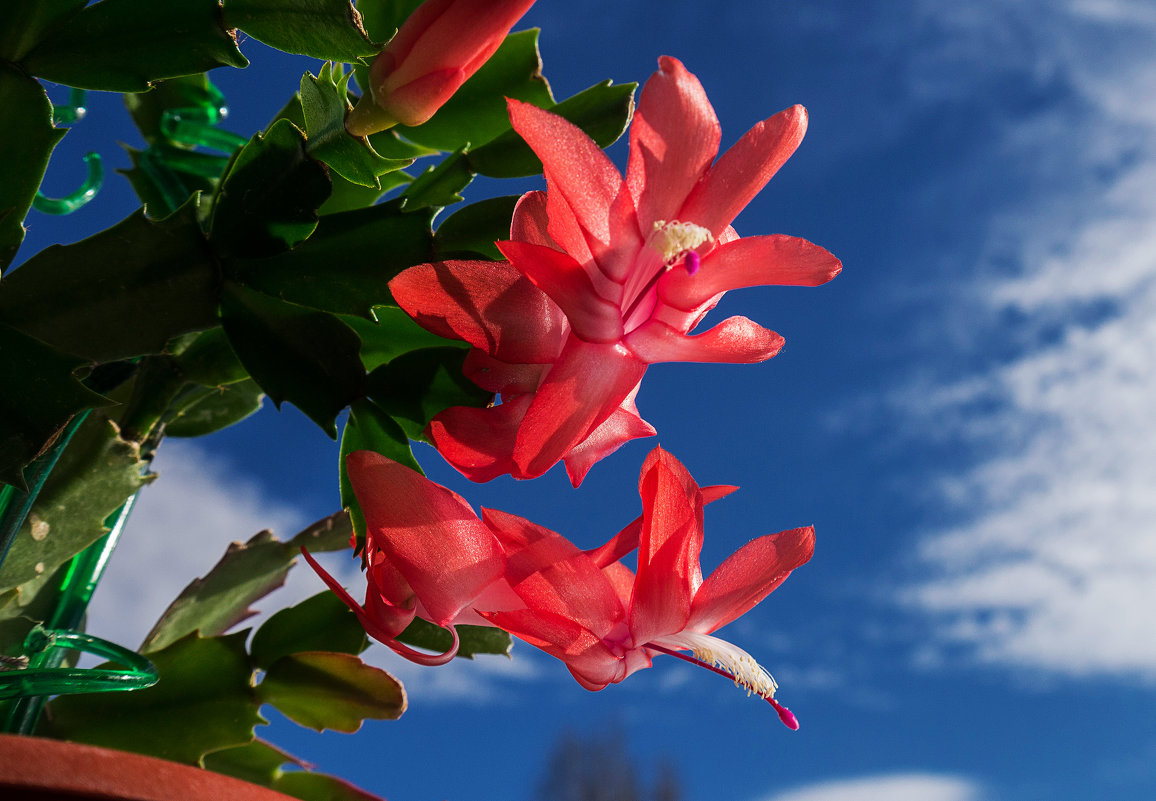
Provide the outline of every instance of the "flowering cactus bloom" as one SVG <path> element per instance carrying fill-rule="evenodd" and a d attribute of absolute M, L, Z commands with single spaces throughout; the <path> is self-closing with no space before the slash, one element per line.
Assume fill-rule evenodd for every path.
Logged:
<path fill-rule="evenodd" d="M 506 608 L 500 580 L 504 574 L 505 559 L 499 544 L 463 498 L 406 467 L 371 451 L 356 451 L 347 457 L 347 472 L 367 523 L 367 591 L 364 605 L 359 604 L 303 549 L 308 563 L 357 616 L 368 634 L 410 660 L 427 665 L 441 664 L 455 657 L 458 642 L 453 623 L 485 623 L 471 608 L 481 598 L 487 608 Z M 454 636 L 453 645 L 445 654 L 433 655 L 415 651 L 395 639 L 417 615 L 441 627 L 449 627 Z"/>
<path fill-rule="evenodd" d="M 535 0 L 426 0 L 402 25 L 395 36 L 377 56 L 369 69 L 369 84 L 361 100 L 347 119 L 346 126 L 352 135 L 363 136 L 397 125 L 415 126 L 427 121 L 496 51 L 512 27 Z"/>
<path fill-rule="evenodd" d="M 703 493 L 680 461 L 657 447 L 643 465 L 639 487 L 644 506 L 640 525 L 631 525 L 601 550 L 582 551 L 559 534 L 505 512 L 483 510 L 483 519 L 500 541 L 507 557 L 506 580 L 526 608 L 482 613 L 492 623 L 563 661 L 583 688 L 599 690 L 649 665 L 657 653 L 671 654 L 721 674 L 770 702 L 786 725 L 798 729 L 796 717 L 774 699 L 777 683 L 748 653 L 711 633 L 751 609 L 811 557 L 814 545 L 813 527 L 799 528 L 757 538 L 733 553 L 704 582 L 698 559 L 703 540 Z M 635 535 L 638 549 L 638 574 L 613 559 Z M 732 489 L 720 486 L 711 493 L 716 498 Z"/>
<path fill-rule="evenodd" d="M 807 124 L 806 110 L 797 105 L 755 125 L 716 162 L 721 129 L 699 81 L 676 60 L 665 56 L 642 92 L 630 132 L 630 155 L 625 179 L 593 141 L 565 119 L 528 104 L 509 100 L 511 123 L 543 162 L 548 191 L 527 193 L 515 208 L 510 240 L 497 243 L 507 262 L 451 261 L 413 266 L 390 282 L 394 298 L 419 324 L 444 337 L 463 339 L 473 345 L 464 369 L 480 387 L 501 394 L 501 403 L 486 409 L 453 407 L 437 415 L 426 432 L 444 458 L 471 480 L 486 481 L 503 474 L 532 479 L 563 459 L 575 487 L 593 464 L 627 441 L 656 433 L 638 414 L 634 399 L 648 364 L 669 361 L 754 363 L 773 357 L 784 343 L 781 336 L 743 317 L 731 317 L 701 335 L 688 335 L 727 290 L 756 285 L 819 285 L 836 276 L 842 265 L 831 253 L 803 239 L 780 235 L 740 238 L 729 224 L 797 148 Z"/>

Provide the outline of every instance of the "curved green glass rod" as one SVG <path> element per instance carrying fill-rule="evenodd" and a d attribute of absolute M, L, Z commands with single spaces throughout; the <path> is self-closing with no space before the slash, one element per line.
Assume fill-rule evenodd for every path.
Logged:
<path fill-rule="evenodd" d="M 33 637 L 36 629 L 24 640 L 24 655 L 29 657 L 28 667 L 14 672 L 20 676 L 33 676 L 31 686 L 17 678 L 11 680 L 21 688 L 13 693 L 18 697 L 11 707 L 3 731 L 30 735 L 35 729 L 47 695 L 138 689 L 156 682 L 154 669 L 151 682 L 139 675 L 142 657 L 118 646 L 71 631 L 81 625 L 88 603 L 122 531 L 135 500 L 135 494 L 116 512 L 104 520 L 110 531 L 72 559 L 60 586 L 55 606 L 42 629 L 54 635 L 64 635 L 64 639 L 38 639 Z M 59 667 L 64 663 L 64 649 L 81 650 L 104 656 L 130 667 L 127 679 L 125 671 L 97 672 Z M 60 689 L 62 680 L 71 690 Z M 80 647 L 70 642 L 80 642 L 90 647 Z M 0 677 L 12 674 L 0 673 Z"/>
<path fill-rule="evenodd" d="M 86 103 L 87 93 L 84 89 L 70 88 L 68 102 L 64 104 L 53 104 L 53 123 L 57 126 L 75 123 L 84 118 L 87 112 Z"/>
<path fill-rule="evenodd" d="M 74 631 L 47 629 L 36 626 L 24 641 L 24 650 L 33 657 L 28 668 L 0 671 L 0 699 L 25 698 L 36 696 L 133 690 L 151 686 L 159 680 L 156 668 L 147 658 L 120 646 L 92 636 Z M 113 662 L 123 665 L 125 669 L 36 667 L 37 658 L 57 649 L 71 649 L 103 657 Z"/>
<path fill-rule="evenodd" d="M 76 190 L 65 197 L 56 199 L 47 197 L 38 191 L 33 202 L 33 207 L 39 212 L 56 215 L 62 215 L 74 212 L 92 200 L 100 189 L 103 182 L 103 167 L 100 155 L 95 152 L 89 152 L 83 157 L 88 171 L 84 183 Z"/>
<path fill-rule="evenodd" d="M 186 107 L 165 110 L 161 115 L 160 128 L 162 135 L 172 142 L 192 146 L 202 146 L 227 153 L 231 153 L 248 142 L 246 138 L 232 132 L 214 127 L 226 117 L 227 109 L 224 105 L 213 104 L 201 107 Z"/>

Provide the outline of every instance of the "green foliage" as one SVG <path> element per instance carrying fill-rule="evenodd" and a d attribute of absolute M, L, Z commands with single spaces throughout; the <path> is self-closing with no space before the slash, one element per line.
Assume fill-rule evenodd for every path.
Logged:
<path fill-rule="evenodd" d="M 464 148 L 443 159 L 438 165 L 429 168 L 412 182 L 402 195 L 406 202 L 406 208 L 430 207 L 437 209 L 462 201 L 463 197 L 459 193 L 473 180 L 475 172 L 470 167 Z"/>
<path fill-rule="evenodd" d="M 520 196 L 505 196 L 488 199 L 463 207 L 440 223 L 434 237 L 434 244 L 438 259 L 484 257 L 499 261 L 503 258 L 494 243 L 509 238 L 511 221 L 514 209 Z"/>
<path fill-rule="evenodd" d="M 167 0 L 163 4 L 145 0 L 103 0 L 87 6 L 78 13 L 65 17 L 22 58 L 23 67 L 31 74 L 50 81 L 80 88 L 124 92 L 143 92 L 156 80 L 200 73 L 218 66 L 246 67 L 248 62 L 238 49 L 234 37 L 222 24 L 221 8 L 217 0 Z"/>
<path fill-rule="evenodd" d="M 633 94 L 636 87 L 634 83 L 613 85 L 608 79 L 548 109 L 580 126 L 601 148 L 614 142 L 623 133 L 631 118 L 634 105 Z M 510 178 L 539 174 L 542 170 L 541 162 L 524 141 L 512 129 L 468 153 L 470 166 L 476 172 L 495 178 Z"/>
<path fill-rule="evenodd" d="M 108 532 L 103 523 L 114 512 L 149 479 L 141 475 L 144 464 L 141 460 L 138 446 L 120 439 L 113 425 L 100 414 L 91 414 L 80 427 L 47 480 L 28 518 L 22 526 L 0 571 L 0 592 L 21 585 L 55 568 Z"/>
<path fill-rule="evenodd" d="M 271 531 L 261 531 L 244 543 L 231 543 L 224 555 L 206 576 L 193 580 L 170 605 L 144 640 L 140 650 L 147 654 L 167 647 L 174 642 L 194 632 L 207 636 L 219 635 L 256 613 L 248 606 L 282 585 L 292 565 L 293 555 L 289 545 L 276 539 Z"/>
<path fill-rule="evenodd" d="M 69 566 L 66 562 L 53 571 L 47 571 L 17 587 L 7 589 L 0 593 L 0 654 L 14 654 L 20 652 L 28 634 L 37 623 L 47 620 L 54 610 L 59 599 L 59 586 Z"/>
<path fill-rule="evenodd" d="M 205 638 L 192 634 L 148 655 L 158 670 L 160 679 L 152 688 L 131 692 L 60 696 L 49 705 L 49 716 L 38 733 L 96 745 L 130 751 L 195 765 L 209 752 L 252 742 L 254 726 L 267 722 L 260 716 L 252 683 L 252 669 L 245 647 L 246 631 L 231 635 Z"/>
<path fill-rule="evenodd" d="M 298 768 L 308 768 L 306 764 L 263 740 L 257 739 L 251 743 L 207 754 L 203 761 L 205 768 L 269 788 L 304 801 L 383 801 L 335 777 L 306 770 L 285 771 L 282 767 L 288 764 Z"/>
<path fill-rule="evenodd" d="M 322 217 L 313 236 L 292 250 L 266 259 L 233 262 L 231 278 L 248 287 L 280 299 L 319 310 L 373 318 L 373 306 L 393 303 L 387 282 L 405 268 L 432 258 L 431 212 L 425 210 L 409 213 L 401 212 L 396 202 Z"/>
<path fill-rule="evenodd" d="M 360 340 L 352 330 L 336 317 L 282 301 L 231 283 L 223 288 L 221 303 L 221 320 L 232 346 L 243 365 L 278 407 L 289 400 L 332 437 L 336 438 L 335 416 L 361 393 L 365 375 L 359 357 Z"/>
<path fill-rule="evenodd" d="M 268 619 L 254 634 L 250 647 L 251 656 L 255 666 L 265 669 L 283 657 L 306 651 L 322 651 L 359 655 L 368 645 L 366 634 L 353 612 L 332 592 L 326 590 L 296 605 L 279 611 Z"/>
<path fill-rule="evenodd" d="M 11 262 L 24 236 L 23 222 L 43 178 L 52 150 L 67 131 L 53 127 L 52 105 L 42 87 L 36 81 L 0 61 L 0 142 L 4 155 L 4 178 L 0 183 L 0 273 Z M 0 6 L 0 15 L 11 13 L 17 9 Z M 0 16 L 0 36 L 7 34 Z"/>
<path fill-rule="evenodd" d="M 19 381 L 19 388 L 13 386 L 0 395 L 0 481 L 24 488 L 23 467 L 51 444 L 73 416 L 89 408 L 108 405 L 108 400 L 86 388 L 73 374 L 84 362 L 61 353 L 35 339 L 0 322 L 0 374 Z"/>
<path fill-rule="evenodd" d="M 483 626 L 460 625 L 455 627 L 459 637 L 459 645 L 458 656 L 471 659 L 478 654 L 509 655 L 512 648 L 512 639 L 508 633 L 495 627 Z M 439 653 L 445 653 L 452 645 L 452 636 L 450 632 L 420 618 L 416 618 L 397 638 L 400 642 Z"/>
<path fill-rule="evenodd" d="M 317 210 L 329 195 L 331 189 L 326 167 L 307 154 L 305 138 L 299 129 L 287 120 L 278 120 L 263 134 L 256 134 L 236 156 L 222 179 L 215 197 L 209 227 L 209 239 L 222 254 L 250 258 L 267 256 L 287 250 L 311 235 L 317 224 Z"/>
<path fill-rule="evenodd" d="M 48 32 L 81 10 L 89 0 L 56 0 L 49 2 L 42 0 L 6 0 L 0 7 L 0 59 L 18 63 L 30 49 L 43 39 Z"/>
<path fill-rule="evenodd" d="M 241 421 L 258 411 L 261 407 L 264 393 L 256 383 L 249 379 L 217 387 L 196 387 L 173 405 L 166 419 L 165 435 L 175 437 L 197 437 L 216 432 Z"/>
<path fill-rule="evenodd" d="M 437 413 L 452 406 L 485 406 L 493 400 L 493 395 L 469 381 L 462 373 L 462 367 L 467 351 L 461 348 L 440 347 L 410 351 L 375 369 L 368 377 L 366 387 L 369 397 L 401 424 L 412 439 L 424 439 L 424 428 Z"/>
<path fill-rule="evenodd" d="M 448 347 L 469 348 L 468 344 L 460 340 L 447 340 L 429 332 L 419 326 L 401 308 L 388 306 L 375 306 L 373 310 L 376 322 L 357 317 L 343 316 L 342 320 L 353 329 L 362 340 L 361 359 L 367 371 L 372 371 L 402 354 L 412 350 L 435 347 Z"/>
<path fill-rule="evenodd" d="M 99 362 L 160 352 L 172 336 L 213 326 L 216 320 L 216 264 L 197 223 L 195 200 L 190 200 L 175 215 L 153 222 L 139 211 L 111 228 L 72 245 L 50 245 L 5 279 L 0 294 L 0 320 L 39 338 L 62 351 Z"/>
<path fill-rule="evenodd" d="M 379 48 L 366 34 L 360 15 L 350 0 L 227 0 L 224 7 L 225 25 L 230 28 L 238 28 L 258 40 L 279 50 L 326 60 L 354 62 L 360 58 L 375 55 Z"/>
<path fill-rule="evenodd" d="M 271 704 L 288 717 L 301 725 L 320 731 L 328 729 L 350 733 L 357 731 L 364 719 L 397 719 L 406 709 L 406 697 L 401 684 L 383 670 L 364 664 L 358 657 L 344 653 L 322 652 L 306 652 L 284 656 L 270 665 L 257 689 L 258 698 L 263 702 Z"/>
<path fill-rule="evenodd" d="M 233 543 L 208 574 L 191 582 L 163 614 L 146 637 L 140 649 L 146 653 L 165 648 L 171 643 L 194 632 L 209 635 L 221 634 L 253 614 L 250 605 L 282 585 L 302 546 L 314 551 L 332 550 L 347 547 L 349 536 L 348 522 L 341 526 L 337 520 L 328 519 L 285 542 L 280 541 L 269 531 L 259 532 L 244 544 Z"/>
<path fill-rule="evenodd" d="M 352 137 L 345 129 L 345 115 L 349 107 L 347 86 L 352 73 L 343 76 L 326 63 L 315 78 L 306 72 L 302 79 L 299 94 L 308 143 L 307 150 L 311 156 L 325 163 L 335 172 L 345 179 L 361 186 L 382 189 L 380 176 L 408 166 L 413 162 L 410 158 L 393 159 L 380 156 L 365 137 Z"/>

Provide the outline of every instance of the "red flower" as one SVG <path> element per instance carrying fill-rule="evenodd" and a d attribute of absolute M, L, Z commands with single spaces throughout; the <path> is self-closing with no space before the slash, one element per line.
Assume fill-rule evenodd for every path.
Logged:
<path fill-rule="evenodd" d="M 356 451 L 347 457 L 347 471 L 367 523 L 367 585 L 365 605 L 358 604 L 303 548 L 304 557 L 322 579 L 356 614 L 369 635 L 415 662 L 433 665 L 450 661 L 458 650 L 455 623 L 486 623 L 472 611 L 472 604 L 484 597 L 487 608 L 504 607 L 500 596 L 506 559 L 493 535 L 461 496 L 428 480 L 415 471 L 371 451 Z M 454 644 L 445 654 L 431 655 L 415 651 L 395 639 L 417 615 L 454 633 Z"/>
<path fill-rule="evenodd" d="M 664 652 L 718 672 L 772 703 L 787 726 L 799 727 L 793 715 L 773 699 L 777 686 L 772 677 L 743 650 L 711 634 L 753 607 L 811 557 L 815 541 L 812 526 L 756 538 L 734 553 L 703 581 L 698 558 L 703 540 L 703 505 L 733 488 L 708 488 L 705 494 L 677 459 L 657 447 L 643 465 L 639 487 L 644 507 L 642 517 L 601 549 L 582 551 L 561 535 L 511 514 L 483 509 L 483 519 L 501 542 L 507 557 L 506 580 L 527 608 L 490 612 L 478 605 L 485 619 L 565 662 L 580 685 L 597 691 L 651 665 L 652 656 Z M 614 559 L 634 546 L 638 548 L 638 575 Z"/>
<path fill-rule="evenodd" d="M 413 127 L 427 121 L 496 51 L 512 27 L 535 0 L 427 0 L 413 12 L 370 66 L 370 85 L 347 121 L 347 128 L 353 135 L 363 136 L 400 124 Z"/>
<path fill-rule="evenodd" d="M 527 193 L 515 208 L 510 240 L 497 244 L 509 262 L 452 261 L 414 266 L 390 282 L 394 298 L 419 324 L 440 335 L 465 340 L 474 346 L 466 363 L 467 374 L 482 387 L 501 394 L 501 404 L 485 409 L 453 407 L 435 416 L 427 433 L 442 455 L 470 480 L 485 481 L 507 472 L 518 478 L 538 477 L 562 458 L 576 487 L 593 464 L 629 440 L 656 433 L 638 414 L 633 401 L 648 364 L 667 361 L 761 362 L 777 354 L 784 339 L 744 317 L 732 317 L 700 335 L 688 335 L 727 290 L 756 285 L 819 285 L 838 274 L 842 264 L 827 251 L 802 239 L 779 235 L 738 238 L 730 223 L 795 150 L 806 131 L 807 112 L 798 105 L 757 124 L 712 165 L 720 138 L 719 124 L 698 80 L 676 60 L 665 56 L 642 92 L 631 130 L 629 163 L 625 180 L 594 142 L 564 118 L 525 103 L 509 100 L 511 123 L 542 160 L 548 191 Z"/>

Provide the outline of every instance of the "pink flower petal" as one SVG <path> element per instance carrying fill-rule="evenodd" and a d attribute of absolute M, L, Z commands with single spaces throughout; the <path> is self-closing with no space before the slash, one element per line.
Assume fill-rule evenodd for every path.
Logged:
<path fill-rule="evenodd" d="M 682 310 L 690 311 L 722 292 L 745 287 L 775 285 L 818 286 L 834 278 L 842 269 L 841 262 L 826 250 L 804 239 L 781 235 L 745 237 L 716 248 L 702 261 L 701 268 L 693 276 L 680 269 L 670 270 L 659 281 L 658 294 L 661 301 Z"/>
<path fill-rule="evenodd" d="M 620 174 L 606 155 L 579 127 L 557 115 L 523 102 L 507 99 L 512 126 L 542 160 L 549 193 L 558 192 L 569 206 L 600 269 L 614 280 L 620 281 L 629 270 L 633 254 L 641 244 L 633 203 Z"/>
<path fill-rule="evenodd" d="M 495 510 L 484 509 L 482 514 L 486 524 L 501 543 L 507 559 L 506 578 L 515 593 L 533 610 L 561 615 L 575 621 L 599 637 L 605 637 L 625 616 L 625 611 L 613 587 L 604 577 L 600 568 L 582 551 L 561 535 L 518 516 Z"/>
<path fill-rule="evenodd" d="M 623 660 L 615 655 L 601 638 L 574 621 L 557 614 L 527 609 L 483 614 L 491 623 L 564 662 L 581 685 L 588 690 L 599 690 L 614 682 L 620 681 L 625 675 Z"/>
<path fill-rule="evenodd" d="M 589 342 L 614 342 L 621 338 L 623 331 L 621 316 L 617 305 L 599 295 L 585 269 L 568 255 L 549 247 L 514 241 L 497 242 L 498 247 L 514 267 L 557 304 L 565 315 L 575 335 Z"/>
<path fill-rule="evenodd" d="M 608 418 L 621 404 L 642 378 L 646 365 L 635 358 L 626 348 L 616 344 L 591 344 L 572 336 L 536 394 L 518 432 L 513 456 L 522 477 L 535 477 L 547 471 Z"/>
<path fill-rule="evenodd" d="M 630 129 L 630 152 L 626 181 L 637 206 L 639 230 L 646 236 L 655 222 L 676 220 L 685 199 L 714 159 L 719 148 L 720 130 L 716 115 L 699 81 L 676 59 L 664 56 L 659 59 L 659 68 L 644 85 Z"/>
<path fill-rule="evenodd" d="M 641 360 L 649 364 L 675 361 L 704 362 L 751 363 L 764 361 L 773 357 L 781 350 L 784 340 L 780 335 L 763 327 L 744 317 L 735 316 L 723 321 L 703 334 L 688 336 L 658 320 L 652 320 L 629 334 L 624 341 L 628 348 Z"/>
<path fill-rule="evenodd" d="M 782 583 L 792 571 L 810 559 L 814 549 L 814 528 L 809 526 L 760 537 L 743 546 L 724 561 L 702 584 L 695 595 L 687 630 L 705 634 L 709 634 L 748 611 Z"/>
<path fill-rule="evenodd" d="M 644 508 L 642 529 L 639 542 L 637 574 L 629 614 L 629 627 L 636 643 L 646 643 L 656 637 L 683 630 L 690 613 L 692 598 L 701 581 L 699 558 L 703 537 L 703 502 L 698 485 L 678 460 L 657 446 L 648 457 L 642 469 L 639 486 Z"/>
<path fill-rule="evenodd" d="M 438 626 L 447 625 L 489 585 L 503 575 L 505 558 L 493 536 L 461 497 L 410 469 L 371 451 L 357 451 L 346 457 L 348 475 L 367 522 L 367 536 L 406 580 Z"/>
<path fill-rule="evenodd" d="M 640 385 L 635 387 L 619 407 L 583 441 L 573 448 L 564 459 L 565 466 L 573 487 L 578 487 L 591 467 L 597 462 L 615 451 L 630 440 L 655 435 L 657 431 L 639 415 L 634 401 Z"/>
<path fill-rule="evenodd" d="M 563 250 L 547 231 L 550 221 L 547 211 L 547 192 L 535 190 L 526 193 L 517 201 L 512 217 L 510 239 Z"/>
<path fill-rule="evenodd" d="M 764 186 L 796 149 L 804 136 L 807 125 L 807 111 L 797 104 L 754 126 L 716 162 L 690 194 L 678 215 L 679 220 L 695 223 L 708 229 L 717 237 Z"/>
<path fill-rule="evenodd" d="M 389 285 L 395 301 L 423 328 L 444 337 L 464 340 L 494 357 L 510 363 L 547 363 L 557 358 L 566 330 L 565 318 L 558 306 L 508 263 L 480 261 L 449 261 L 410 267 L 391 280 Z"/>
<path fill-rule="evenodd" d="M 643 518 L 639 516 L 603 545 L 597 548 L 585 551 L 599 566 L 606 568 L 614 564 L 638 547 Z M 724 485 L 713 485 L 701 488 L 704 506 L 728 495 L 740 488 L 736 486 Z"/>
<path fill-rule="evenodd" d="M 521 422 L 533 399 L 533 395 L 527 394 L 509 399 L 499 405 L 487 408 L 451 407 L 437 414 L 431 421 L 426 431 L 431 442 L 446 461 L 472 482 L 485 482 L 509 472 L 520 477 L 520 471 L 511 456 Z"/>
<path fill-rule="evenodd" d="M 534 392 L 542 379 L 543 373 L 549 368 L 549 364 L 510 364 L 493 358 L 477 348 L 471 348 L 467 354 L 462 369 L 464 375 L 481 388 L 490 392 L 502 394 L 504 400 L 508 401 L 512 396 Z"/>

